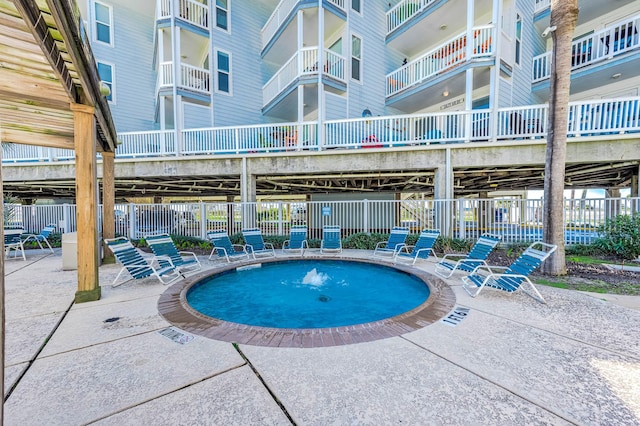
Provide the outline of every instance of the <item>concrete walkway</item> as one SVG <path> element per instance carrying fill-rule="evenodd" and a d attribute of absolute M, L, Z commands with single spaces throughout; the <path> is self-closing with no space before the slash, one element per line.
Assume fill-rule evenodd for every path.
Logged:
<path fill-rule="evenodd" d="M 5 404 L 5 425 L 75 425 L 96 423 L 103 425 L 218 425 L 437 424 L 497 425 L 530 424 L 640 425 L 640 298 L 624 298 L 628 308 L 617 304 L 619 298 L 537 286 L 547 301 L 545 306 L 522 294 L 507 295 L 486 289 L 475 299 L 466 294 L 455 279 L 448 281 L 455 293 L 457 308 L 469 309 L 454 325 L 440 321 L 412 333 L 373 342 L 323 348 L 272 348 L 225 343 L 198 336 L 182 345 L 158 333 L 170 326 L 157 312 L 158 297 L 167 287 L 152 279 L 109 287 L 120 267 L 108 264 L 100 267 L 101 301 L 73 305 L 77 272 L 61 270 L 61 254 L 51 255 L 35 250 L 27 252 L 28 261 L 6 260 L 6 392 L 11 392 Z M 425 262 L 420 267 L 431 271 L 434 264 Z"/>

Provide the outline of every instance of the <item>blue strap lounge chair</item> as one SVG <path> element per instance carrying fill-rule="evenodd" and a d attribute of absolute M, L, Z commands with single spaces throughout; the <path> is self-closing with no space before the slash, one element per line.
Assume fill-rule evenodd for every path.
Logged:
<path fill-rule="evenodd" d="M 323 236 L 322 236 L 320 252 L 322 254 L 326 252 L 340 253 L 342 252 L 341 233 L 341 227 L 337 225 L 325 225 L 323 228 Z"/>
<path fill-rule="evenodd" d="M 418 259 L 428 259 L 431 254 L 438 260 L 433 248 L 437 239 L 440 235 L 440 231 L 432 229 L 423 229 L 415 245 L 403 245 L 394 257 L 394 263 L 403 262 L 412 262 L 414 265 Z"/>
<path fill-rule="evenodd" d="M 304 250 L 308 248 L 307 235 L 307 226 L 293 225 L 295 226 L 291 226 L 289 239 L 284 241 L 282 249 L 283 253 L 290 253 L 299 251 L 301 256 L 305 255 L 304 254 Z"/>
<path fill-rule="evenodd" d="M 39 234 L 26 234 L 22 235 L 23 243 L 26 243 L 32 240 L 37 243 L 41 250 L 44 250 L 42 243 L 44 242 L 48 247 L 52 254 L 54 251 L 51 246 L 47 239 L 51 233 L 55 231 L 56 227 L 55 224 L 49 224 L 44 228 L 43 228 Z"/>
<path fill-rule="evenodd" d="M 202 266 L 194 252 L 178 251 L 178 250 L 169 234 L 161 234 L 159 235 L 146 236 L 145 240 L 157 258 L 158 263 L 162 266 L 168 266 L 166 258 L 170 259 L 172 264 L 182 272 L 192 272 L 202 269 Z"/>
<path fill-rule="evenodd" d="M 272 244 L 264 242 L 260 228 L 252 228 L 250 229 L 243 229 L 242 233 L 245 240 L 247 252 L 255 259 L 259 256 L 275 257 L 275 252 L 274 248 Z"/>
<path fill-rule="evenodd" d="M 127 238 L 121 237 L 111 239 L 104 239 L 109 248 L 114 254 L 118 262 L 122 264 L 123 266 L 111 285 L 114 287 L 132 279 L 141 279 L 149 277 L 155 277 L 164 284 L 169 284 L 183 277 L 178 268 L 174 266 L 168 257 L 165 266 L 158 264 L 155 257 L 148 262 Z M 128 272 L 131 277 L 130 279 L 117 283 L 119 278 L 124 272 Z"/>
<path fill-rule="evenodd" d="M 507 292 L 512 293 L 520 289 L 524 292 L 542 303 L 546 303 L 544 299 L 529 279 L 529 275 L 536 269 L 557 249 L 556 245 L 547 244 L 542 242 L 533 242 L 509 267 L 487 266 L 477 266 L 469 276 L 462 277 L 463 287 L 467 293 L 473 297 L 477 296 L 484 287 L 488 287 Z"/>
<path fill-rule="evenodd" d="M 449 278 L 456 271 L 472 272 L 478 266 L 483 265 L 487 265 L 486 260 L 502 238 L 502 236 L 485 233 L 476 242 L 469 253 L 465 254 L 446 254 L 436 265 L 434 272 L 442 278 Z"/>
<path fill-rule="evenodd" d="M 385 242 L 378 242 L 374 248 L 373 257 L 381 256 L 385 256 L 393 258 L 400 249 L 404 245 L 409 232 L 409 228 L 396 226 L 392 228 L 391 232 L 387 241 Z"/>
<path fill-rule="evenodd" d="M 26 257 L 23 244 L 22 235 L 25 229 L 19 228 L 4 228 L 4 238 L 5 258 L 9 258 L 12 251 L 14 252 L 14 259 L 20 253 L 24 261 L 26 261 Z"/>
<path fill-rule="evenodd" d="M 208 232 L 207 235 L 213 246 L 209 259 L 211 261 L 216 252 L 219 258 L 224 258 L 227 262 L 231 262 L 233 260 L 249 259 L 249 255 L 244 245 L 233 245 L 226 230 L 217 230 Z"/>

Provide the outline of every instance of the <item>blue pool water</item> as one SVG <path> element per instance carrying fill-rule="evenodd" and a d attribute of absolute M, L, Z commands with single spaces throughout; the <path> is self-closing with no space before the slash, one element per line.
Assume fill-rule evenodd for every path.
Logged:
<path fill-rule="evenodd" d="M 233 270 L 207 278 L 193 286 L 187 293 L 187 301 L 192 308 L 208 316 L 232 322 L 257 326 L 281 328 L 325 328 L 367 323 L 399 315 L 424 303 L 429 296 L 429 288 L 423 281 L 412 275 L 387 266 L 340 260 L 298 260 L 268 263 L 242 270 Z"/>

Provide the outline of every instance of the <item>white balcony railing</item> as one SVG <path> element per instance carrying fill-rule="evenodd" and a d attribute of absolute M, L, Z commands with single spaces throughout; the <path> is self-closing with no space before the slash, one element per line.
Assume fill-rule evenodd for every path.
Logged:
<path fill-rule="evenodd" d="M 285 22 L 300 0 L 281 0 L 274 10 L 261 31 L 262 48 L 264 49 Z M 331 4 L 344 11 L 345 10 L 345 0 L 326 0 Z"/>
<path fill-rule="evenodd" d="M 210 94 L 210 71 L 205 69 L 186 64 L 180 64 L 180 81 L 177 83 L 178 87 L 205 94 Z M 158 89 L 165 87 L 169 87 L 174 84 L 173 71 L 173 62 L 162 62 L 160 66 L 158 74 Z"/>
<path fill-rule="evenodd" d="M 172 130 L 158 130 L 156 131 L 134 132 L 118 134 L 118 139 L 121 143 L 117 149 L 117 158 L 123 158 L 150 157 L 154 157 L 170 155 L 177 155 L 176 132 Z"/>
<path fill-rule="evenodd" d="M 575 40 L 572 44 L 572 71 L 615 57 L 640 48 L 640 41 L 638 32 L 640 24 L 640 14 L 631 18 L 620 21 L 604 29 Z M 549 78 L 551 71 L 551 51 L 533 58 L 533 81 L 538 82 Z"/>
<path fill-rule="evenodd" d="M 436 0 L 402 0 L 387 12 L 386 16 L 387 28 L 387 34 L 389 34 L 398 28 L 413 17 L 432 4 L 436 2 Z"/>
<path fill-rule="evenodd" d="M 311 75 L 319 73 L 318 62 L 318 51 L 317 47 L 310 47 L 302 49 L 294 54 L 274 75 L 263 87 L 263 105 L 266 105 L 292 83 L 295 79 L 305 75 Z M 345 81 L 345 71 L 346 63 L 345 58 L 329 50 L 325 50 L 325 64 L 322 70 L 323 73 L 341 81 Z"/>
<path fill-rule="evenodd" d="M 396 70 L 386 75 L 386 95 L 391 96 L 446 71 L 447 71 L 468 60 L 467 36 L 466 31 L 445 42 Z M 494 55 L 495 50 L 494 43 L 494 29 L 492 25 L 473 27 L 473 41 L 471 53 L 471 58 L 488 57 Z"/>
<path fill-rule="evenodd" d="M 333 120 L 323 122 L 323 140 L 318 140 L 318 122 L 283 123 L 181 130 L 166 130 L 120 133 L 116 158 L 174 156 L 189 155 L 273 153 L 284 155 L 296 151 L 314 151 L 334 148 L 353 149 L 371 148 L 386 149 L 399 148 L 410 149 L 432 144 L 458 144 L 466 142 L 475 147 L 474 142 L 494 142 L 541 139 L 546 136 L 548 129 L 548 104 L 498 109 L 495 113 L 489 109 Z M 569 103 L 567 134 L 570 138 L 640 138 L 640 97 L 573 102 Z M 73 151 L 18 145 L 3 146 L 3 163 L 74 160 Z"/>
<path fill-rule="evenodd" d="M 270 41 L 287 18 L 298 2 L 300 0 L 282 0 L 277 6 L 261 30 L 262 48 L 264 48 Z"/>
<path fill-rule="evenodd" d="M 157 0 L 157 19 L 164 19 L 172 17 L 172 16 L 190 23 L 198 27 L 208 30 L 209 28 L 209 10 L 208 5 L 192 0 Z"/>

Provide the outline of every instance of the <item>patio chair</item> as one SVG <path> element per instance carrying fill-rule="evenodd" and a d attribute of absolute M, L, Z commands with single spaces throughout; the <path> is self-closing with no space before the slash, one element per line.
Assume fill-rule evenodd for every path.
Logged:
<path fill-rule="evenodd" d="M 436 265 L 434 272 L 442 278 L 449 278 L 456 271 L 472 272 L 478 266 L 483 265 L 487 265 L 486 260 L 501 239 L 502 236 L 485 233 L 477 240 L 469 253 L 465 254 L 446 254 Z"/>
<path fill-rule="evenodd" d="M 26 257 L 25 253 L 22 239 L 22 235 L 24 231 L 22 228 L 4 228 L 4 236 L 5 258 L 9 258 L 12 251 L 14 252 L 14 257 L 15 259 L 19 252 L 23 258 L 26 262 Z"/>
<path fill-rule="evenodd" d="M 373 257 L 381 256 L 394 257 L 395 255 L 405 243 L 407 237 L 409 232 L 409 228 L 396 226 L 392 228 L 391 232 L 387 241 L 385 242 L 378 242 L 374 248 Z"/>
<path fill-rule="evenodd" d="M 56 224 L 49 224 L 44 228 L 43 228 L 39 234 L 26 234 L 22 235 L 23 240 L 23 244 L 28 242 L 32 240 L 37 243 L 41 250 L 44 250 L 42 243 L 43 241 L 47 245 L 52 254 L 54 251 L 51 246 L 47 239 L 52 232 L 56 229 Z"/>
<path fill-rule="evenodd" d="M 274 257 L 276 256 L 274 246 L 270 243 L 264 241 L 261 230 L 258 228 L 252 228 L 248 229 L 243 229 L 242 233 L 245 240 L 247 252 L 255 259 L 259 256 Z"/>
<path fill-rule="evenodd" d="M 174 266 L 170 258 L 166 258 L 165 266 L 161 266 L 157 261 L 157 257 L 147 260 L 142 255 L 131 243 L 127 238 L 121 237 L 104 240 L 116 258 L 123 266 L 114 280 L 112 284 L 113 287 L 117 286 L 132 279 L 141 279 L 149 277 L 155 277 L 164 284 L 169 284 L 183 277 L 178 268 Z M 117 283 L 119 278 L 124 272 L 128 272 L 131 277 L 130 279 Z"/>
<path fill-rule="evenodd" d="M 430 255 L 433 255 L 437 261 L 438 258 L 433 249 L 433 247 L 437 239 L 440 235 L 440 231 L 432 229 L 423 229 L 415 245 L 403 245 L 400 249 L 394 256 L 394 263 L 403 262 L 412 262 L 414 265 L 418 259 L 428 259 Z"/>
<path fill-rule="evenodd" d="M 178 250 L 169 234 L 160 234 L 158 235 L 147 236 L 144 238 L 156 257 L 159 264 L 164 267 L 169 265 L 166 258 L 170 258 L 172 264 L 182 272 L 192 272 L 202 269 L 202 266 L 194 252 L 178 251 Z"/>
<path fill-rule="evenodd" d="M 323 234 L 321 242 L 320 253 L 322 254 L 328 251 L 329 252 L 340 253 L 342 252 L 341 233 L 341 227 L 338 225 L 325 225 L 323 228 Z"/>
<path fill-rule="evenodd" d="M 293 225 L 290 230 L 290 235 L 289 239 L 284 241 L 282 249 L 283 253 L 290 253 L 299 251 L 301 256 L 305 255 L 304 254 L 304 250 L 308 248 L 307 235 L 307 226 Z"/>
<path fill-rule="evenodd" d="M 229 263 L 234 260 L 239 260 L 244 258 L 248 260 L 249 256 L 245 246 L 232 243 L 226 230 L 218 230 L 214 231 L 210 231 L 206 234 L 213 246 L 209 259 L 210 261 L 216 252 L 219 258 L 223 258 Z"/>
<path fill-rule="evenodd" d="M 462 277 L 463 287 L 468 294 L 473 297 L 477 296 L 484 287 L 488 287 L 510 293 L 520 290 L 542 303 L 546 303 L 544 299 L 529 279 L 529 275 L 536 269 L 557 249 L 556 245 L 547 244 L 539 241 L 533 243 L 508 267 L 490 266 L 482 265 L 475 268 L 468 276 Z"/>

